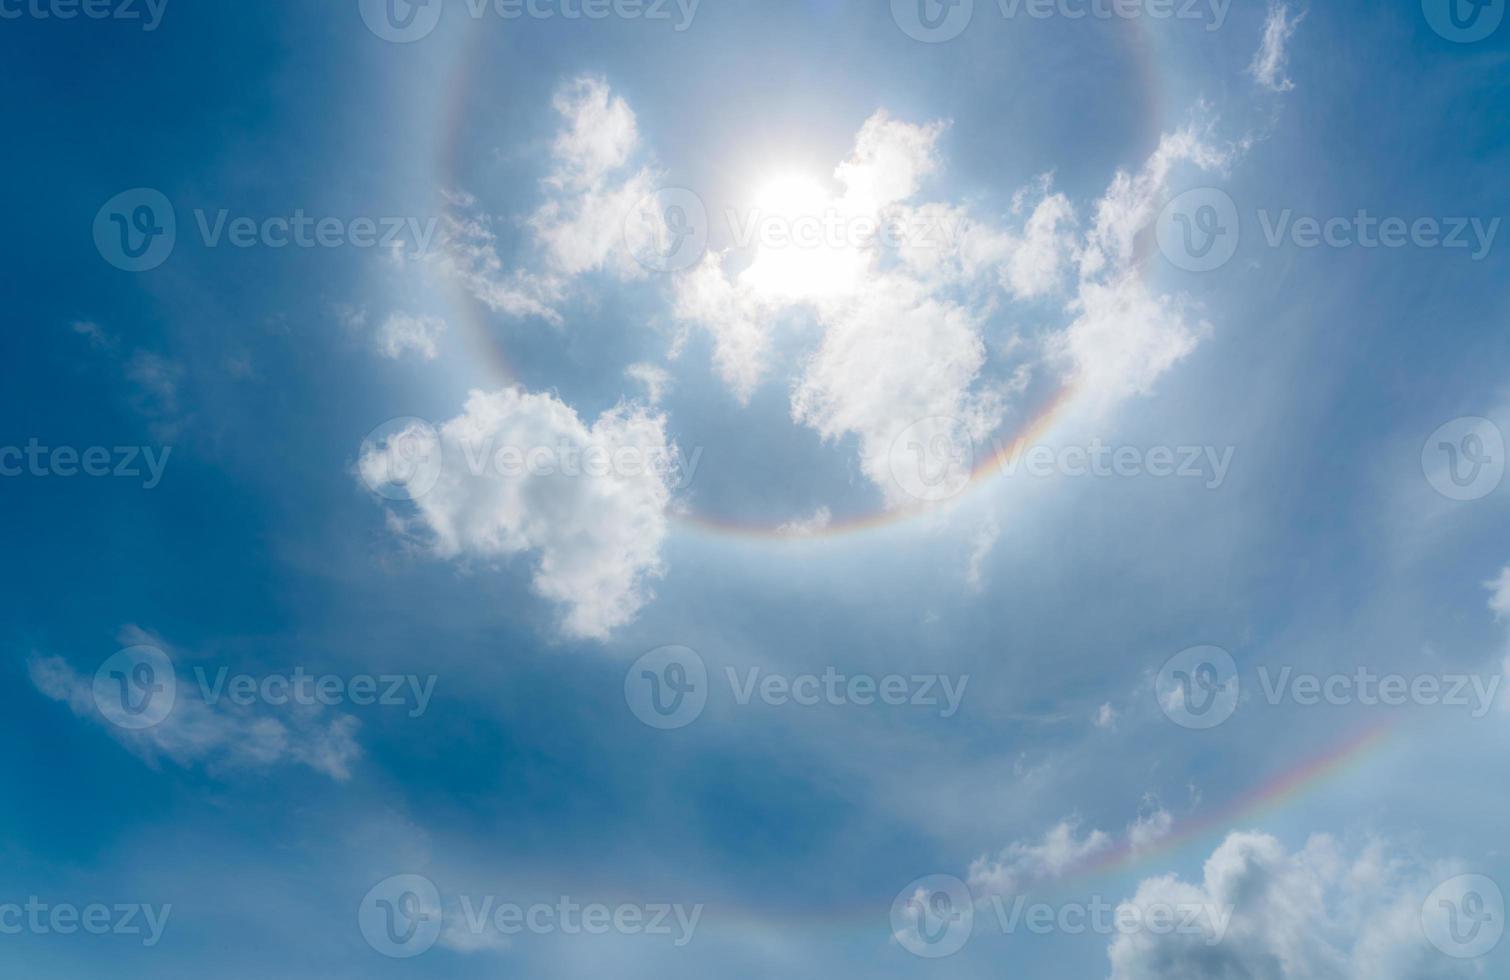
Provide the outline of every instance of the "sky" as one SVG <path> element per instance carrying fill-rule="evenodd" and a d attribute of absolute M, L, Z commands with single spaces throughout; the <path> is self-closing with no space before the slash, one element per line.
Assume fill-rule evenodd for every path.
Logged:
<path fill-rule="evenodd" d="M 1503 481 L 1510 420 L 1510 34 L 1503 0 L 1307 4 L 1302 0 L 455 0 L 245 4 L 172 0 L 0 0 L 11 221 L 0 452 L 10 570 L 0 707 L 0 961 L 7 975 L 47 977 L 1084 977 L 1111 980 L 1433 980 L 1510 975 L 1504 931 L 1510 765 L 1510 487 Z"/>

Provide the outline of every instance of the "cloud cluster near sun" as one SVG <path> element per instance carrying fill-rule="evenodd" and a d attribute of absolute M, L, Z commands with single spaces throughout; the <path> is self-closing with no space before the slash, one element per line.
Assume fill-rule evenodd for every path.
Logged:
<path fill-rule="evenodd" d="M 1151 394 L 1160 378 L 1189 355 L 1211 328 L 1189 300 L 1150 284 L 1148 234 L 1178 178 L 1221 175 L 1240 158 L 1247 140 L 1221 142 L 1209 120 L 1166 133 L 1140 167 L 1115 173 L 1101 198 L 1079 207 L 1046 174 L 1017 189 L 1005 214 L 980 214 L 947 192 L 946 120 L 906 121 L 880 109 L 860 124 L 850 152 L 826 178 L 773 173 L 730 222 L 745 225 L 746 247 L 709 251 L 689 267 L 659 277 L 637 258 L 624 229 L 670 181 L 645 145 L 633 107 L 602 78 L 584 75 L 564 83 L 550 103 L 559 121 L 536 209 L 512 220 L 525 236 L 526 261 L 503 261 L 495 218 L 466 192 L 452 191 L 445 248 L 416 265 L 418 274 L 456 284 L 498 315 L 540 319 L 567 331 L 566 310 L 573 297 L 611 281 L 662 290 L 666 314 L 681 330 L 664 363 L 630 366 L 652 405 L 688 360 L 682 341 L 697 331 L 710 337 L 711 371 L 741 405 L 768 383 L 787 388 L 791 419 L 833 445 L 858 445 L 858 466 L 886 507 L 916 504 L 905 488 L 926 476 L 927 457 L 895 451 L 904 434 L 917 443 L 963 435 L 979 444 L 1026 408 L 1030 393 L 1069 389 L 1081 411 L 1100 415 L 1126 398 Z M 668 485 L 619 487 L 604 477 L 546 491 L 469 481 L 451 482 L 397 525 L 427 527 L 442 557 L 534 555 L 537 591 L 564 603 L 569 633 L 600 637 L 629 620 L 647 602 L 673 497 Z M 474 427 L 505 402 L 541 437 L 667 441 L 665 418 L 626 403 L 589 427 L 554 396 L 508 389 L 471 395 L 466 410 L 440 431 Z M 429 358 L 440 325 L 408 316 L 388 319 L 378 342 L 390 357 L 409 349 Z M 1293 22 L 1281 7 L 1265 35 L 1257 81 L 1275 88 Z M 813 241 L 752 236 L 751 227 L 772 223 L 842 229 Z M 607 520 L 625 520 L 639 535 L 630 543 Z M 669 218 L 657 212 L 653 231 L 668 232 Z M 977 569 L 991 548 L 971 556 Z"/>

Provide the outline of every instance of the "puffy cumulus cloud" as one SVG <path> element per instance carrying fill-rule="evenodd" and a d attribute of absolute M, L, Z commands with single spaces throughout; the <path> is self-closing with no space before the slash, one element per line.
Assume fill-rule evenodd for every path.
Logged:
<path fill-rule="evenodd" d="M 1095 860 L 1121 849 L 1136 853 L 1144 852 L 1169 835 L 1175 820 L 1152 793 L 1141 800 L 1140 814 L 1119 839 L 1096 828 L 1082 833 L 1080 818 L 1072 817 L 1062 821 L 1049 830 L 1040 841 L 1016 841 L 993 856 L 983 856 L 972 862 L 967 877 L 977 899 L 994 895 L 1011 896 L 1020 894 L 1038 884 L 1050 882 L 1082 869 Z M 1103 706 L 1098 716 L 1098 724 L 1110 725 L 1116 717 L 1109 704 Z"/>
<path fill-rule="evenodd" d="M 508 388 L 494 392 L 471 391 L 462 413 L 431 432 L 406 432 L 365 448 L 357 467 L 369 486 L 378 487 L 413 465 L 415 439 L 438 441 L 421 455 L 441 460 L 433 486 L 416 493 L 413 515 L 396 519 L 405 531 L 420 536 L 439 558 L 498 559 L 526 553 L 537 556 L 532 585 L 541 596 L 565 605 L 564 630 L 575 637 L 601 638 L 632 619 L 651 597 L 650 581 L 662 574 L 661 548 L 666 532 L 676 447 L 667 442 L 664 417 L 632 404 L 620 404 L 587 426 L 570 407 L 552 396 Z"/>
<path fill-rule="evenodd" d="M 1144 880 L 1127 904 L 1144 909 L 1173 905 L 1201 906 L 1232 913 L 1223 937 L 1177 931 L 1163 936 L 1146 930 L 1117 935 L 1109 949 L 1113 980 L 1212 980 L 1219 977 L 1258 980 L 1433 980 L 1474 975 L 1475 966 L 1448 958 L 1428 945 L 1420 921 L 1422 903 L 1438 883 L 1453 874 L 1449 867 L 1431 867 L 1391 854 L 1382 842 L 1372 842 L 1352 856 L 1330 836 L 1314 836 L 1300 852 L 1291 853 L 1274 837 L 1258 833 L 1233 833 L 1206 860 L 1202 883 L 1187 883 L 1172 875 Z"/>
<path fill-rule="evenodd" d="M 554 107 L 565 123 L 553 146 L 554 169 L 544 182 L 552 194 L 529 221 L 546 254 L 549 268 L 567 277 L 604 269 L 622 279 L 644 278 L 649 272 L 632 256 L 625 239 L 625 223 L 638 204 L 658 190 L 659 177 L 651 168 L 626 169 L 639 141 L 634 113 L 623 99 L 612 94 L 605 81 L 587 76 L 572 81 L 555 96 Z"/>
<path fill-rule="evenodd" d="M 1036 883 L 1055 879 L 1112 848 L 1114 839 L 1102 831 L 1094 830 L 1081 835 L 1079 819 L 1061 821 L 1038 842 L 1015 841 L 993 858 L 982 857 L 975 860 L 969 870 L 969 883 L 973 894 L 977 899 L 993 895 L 1014 896 Z"/>
<path fill-rule="evenodd" d="M 66 660 L 58 656 L 35 655 L 27 662 L 29 676 L 36 689 L 44 695 L 67 705 L 74 715 L 100 725 L 123 746 L 155 768 L 163 759 L 186 768 L 200 763 L 212 772 L 266 769 L 279 764 L 299 764 L 344 782 L 362 751 L 354 738 L 360 726 L 357 718 L 342 714 L 329 719 L 322 707 L 293 704 L 259 711 L 221 699 L 212 704 L 203 698 L 200 686 L 181 674 L 176 681 L 176 695 L 171 712 L 153 727 L 133 730 L 109 722 L 94 700 L 94 678 L 76 672 Z M 117 639 L 124 646 L 147 645 L 170 654 L 170 648 L 158 637 L 135 627 L 126 627 Z"/>
<path fill-rule="evenodd" d="M 960 440 L 950 420 L 958 420 L 972 440 L 984 440 L 998 425 L 1003 408 L 999 392 L 971 390 L 986 358 L 979 316 L 962 306 L 922 294 L 915 281 L 897 275 L 878 278 L 867 294 L 826 313 L 823 339 L 809 359 L 792 397 L 792 418 L 815 429 L 827 440 L 859 435 L 862 471 L 896 504 L 909 501 L 905 487 L 919 485 L 896 468 L 922 469 L 936 464 L 931 453 L 892 452 L 906 431 L 926 446 L 937 436 L 953 443 Z M 921 433 L 919 426 L 938 429 Z"/>
<path fill-rule="evenodd" d="M 1191 317 L 1185 303 L 1174 297 L 1154 294 L 1136 271 L 1125 272 L 1108 283 L 1084 282 L 1071 308 L 1077 315 L 1067 328 L 1047 339 L 1044 349 L 1069 382 L 1077 386 L 1091 403 L 1108 405 L 1130 396 L 1150 393 L 1156 380 L 1194 350 L 1211 325 Z"/>
<path fill-rule="evenodd" d="M 892 204 L 912 198 L 917 192 L 923 179 L 938 169 L 937 140 L 946 127 L 941 121 L 919 126 L 892 119 L 883 109 L 867 119 L 857 135 L 852 156 L 836 168 L 835 177 L 845 188 L 844 198 L 852 211 L 877 212 Z"/>
<path fill-rule="evenodd" d="M 573 278 L 591 272 L 606 272 L 621 280 L 641 279 L 649 272 L 634 259 L 625 238 L 625 223 L 638 206 L 658 189 L 661 177 L 653 167 L 631 167 L 631 160 L 641 147 L 635 116 L 624 98 L 614 95 L 603 79 L 583 76 L 566 83 L 556 94 L 552 104 L 562 121 L 552 145 L 551 168 L 542 180 L 545 199 L 523 222 L 540 254 L 509 268 L 500 256 L 495 222 L 466 191 L 450 191 L 442 228 L 442 247 L 425 255 L 422 266 L 461 286 L 496 313 L 515 318 L 537 316 L 559 326 L 563 321 L 558 309 Z M 663 225 L 664 215 L 651 215 Z"/>
<path fill-rule="evenodd" d="M 1154 292 L 1145 279 L 1138 250 L 1169 193 L 1171 176 L 1182 163 L 1207 172 L 1228 167 L 1235 152 L 1213 147 L 1193 126 L 1166 136 L 1137 173 L 1119 172 L 1100 201 L 1080 255 L 1078 290 L 1065 309 L 1074 317 L 1066 328 L 1046 338 L 1044 352 L 1068 383 L 1075 385 L 1090 406 L 1104 407 L 1131 396 L 1150 394 L 1157 379 L 1192 352 L 1211 325 L 1193 315 L 1183 298 Z"/>
<path fill-rule="evenodd" d="M 712 254 L 676 283 L 676 316 L 712 334 L 716 370 L 743 402 L 769 375 L 777 326 L 786 321 L 812 324 L 818 337 L 792 387 L 792 417 L 832 441 L 857 436 L 863 470 L 895 506 L 912 502 L 895 467 L 910 457 L 891 452 L 898 435 L 931 418 L 978 441 L 998 430 L 1012 402 L 1038 376 L 1050 373 L 1104 403 L 1151 392 L 1155 381 L 1194 349 L 1208 326 L 1190 314 L 1183 300 L 1154 292 L 1145 282 L 1139 248 L 1168 194 L 1171 175 L 1181 164 L 1209 170 L 1225 167 L 1233 154 L 1213 147 L 1194 126 L 1166 135 L 1140 170 L 1116 174 L 1083 233 L 1074 205 L 1044 175 L 1015 195 L 1010 220 L 983 221 L 958 204 L 914 199 L 941 166 L 938 142 L 947 125 L 906 123 L 879 111 L 862 125 L 851 154 L 834 172 L 835 189 L 797 179 L 780 182 L 754 202 L 751 226 L 774 219 L 782 227 L 827 228 L 810 240 L 760 238 L 747 264 L 737 272 L 735 253 Z M 1034 345 L 1015 335 L 988 356 L 986 333 L 1005 301 L 1057 300 L 1065 322 Z"/>
<path fill-rule="evenodd" d="M 424 360 L 434 360 L 438 354 L 437 343 L 446 326 L 444 319 L 433 316 L 417 316 L 402 312 L 393 312 L 388 317 L 377 331 L 376 342 L 379 353 L 390 359 L 398 359 L 410 350 Z"/>
<path fill-rule="evenodd" d="M 591 187 L 625 165 L 638 146 L 639 139 L 635 115 L 623 98 L 613 94 L 604 79 L 583 75 L 558 90 L 553 99 L 553 107 L 565 123 L 553 143 L 553 156 L 559 167 L 548 180 L 555 185 L 565 187 Z"/>
<path fill-rule="evenodd" d="M 1288 44 L 1305 15 L 1291 16 L 1288 4 L 1271 2 L 1263 31 L 1261 43 L 1248 70 L 1259 85 L 1276 92 L 1293 91 L 1294 83 L 1286 74 L 1288 63 Z"/>

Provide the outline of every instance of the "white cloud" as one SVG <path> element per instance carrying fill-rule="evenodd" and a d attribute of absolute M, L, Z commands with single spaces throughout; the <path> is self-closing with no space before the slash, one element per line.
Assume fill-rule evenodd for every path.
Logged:
<path fill-rule="evenodd" d="M 437 341 L 445 329 L 445 321 L 438 317 L 430 316 L 417 316 L 401 312 L 393 312 L 385 321 L 377 333 L 376 341 L 379 352 L 387 358 L 398 359 L 407 351 L 415 351 L 423 360 L 434 360 L 437 356 Z"/>
<path fill-rule="evenodd" d="M 652 405 L 659 404 L 664 394 L 671 384 L 671 376 L 667 370 L 651 363 L 641 362 L 629 366 L 624 373 L 628 377 L 644 386 L 648 403 Z"/>
<path fill-rule="evenodd" d="M 1488 606 L 1495 614 L 1497 619 L 1504 620 L 1510 619 L 1510 565 L 1502 570 L 1498 579 L 1485 584 L 1492 594 Z"/>
<path fill-rule="evenodd" d="M 625 222 L 637 204 L 658 189 L 658 175 L 649 168 L 623 173 L 639 142 L 634 113 L 623 99 L 612 94 L 604 80 L 585 76 L 571 81 L 556 95 L 553 105 L 565 123 L 553 146 L 554 169 L 545 181 L 552 194 L 529 221 L 546 254 L 550 268 L 569 277 L 604 269 L 623 279 L 641 279 L 649 273 L 631 254 L 625 240 Z"/>
<path fill-rule="evenodd" d="M 598 476 L 569 461 L 591 450 L 613 460 L 622 449 L 641 461 L 674 459 L 675 447 L 667 444 L 664 417 L 633 405 L 619 405 L 588 427 L 571 408 L 549 394 L 532 394 L 508 388 L 493 393 L 471 391 L 462 414 L 438 427 L 442 465 L 434 487 L 414 500 L 415 514 L 403 526 L 422 535 L 438 557 L 496 559 L 527 553 L 537 555 L 533 584 L 539 594 L 566 606 L 564 628 L 569 635 L 600 638 L 631 620 L 651 597 L 650 581 L 662 573 L 660 550 L 667 531 L 666 509 L 672 495 L 666 470 L 652 465 L 610 466 Z M 380 485 L 387 473 L 400 471 L 407 461 L 402 440 L 395 438 L 366 452 L 357 464 L 370 485 Z M 533 467 L 516 472 L 492 464 L 506 446 L 527 453 L 541 449 L 560 462 L 543 469 Z"/>
<path fill-rule="evenodd" d="M 1182 163 L 1209 170 L 1226 166 L 1231 155 L 1209 145 L 1192 126 L 1166 136 L 1139 172 L 1116 174 L 1082 239 L 1074 208 L 1045 175 L 1014 197 L 1014 214 L 1027 214 L 1020 228 L 1000 227 L 974 219 L 960 206 L 939 202 L 911 203 L 926 177 L 941 169 L 938 145 L 945 124 L 912 125 L 878 112 L 861 127 L 851 156 L 834 171 L 841 193 L 800 184 L 785 194 L 790 209 L 851 224 L 864 221 L 904 231 L 896 242 L 826 242 L 822 248 L 761 241 L 746 269 L 730 274 L 730 255 L 712 255 L 678 282 L 676 314 L 713 334 L 715 369 L 744 402 L 770 371 L 774 328 L 789 311 L 817 326 L 817 349 L 804 359 L 792 395 L 792 417 L 832 441 L 858 436 L 862 469 L 894 506 L 913 502 L 895 483 L 890 452 L 897 435 L 923 419 L 952 418 L 971 439 L 984 440 L 1001 425 L 1009 398 L 1022 390 L 1034 373 L 1030 363 L 998 364 L 988 358 L 984 329 L 999 310 L 993 284 L 1008 298 L 1026 300 L 1063 295 L 1068 325 L 1047 335 L 1039 350 L 1047 365 L 1104 404 L 1150 392 L 1157 379 L 1191 352 L 1208 328 L 1176 298 L 1157 294 L 1144 282 L 1139 245 L 1165 199 L 1171 172 Z"/>
<path fill-rule="evenodd" d="M 967 584 L 973 591 L 978 592 L 983 588 L 983 564 L 994 548 L 1000 536 L 1001 531 L 998 521 L 993 517 L 988 517 L 979 528 L 972 546 L 965 577 Z"/>
<path fill-rule="evenodd" d="M 87 338 L 91 346 L 98 350 L 113 350 L 116 346 L 116 340 L 105 332 L 99 325 L 92 321 L 80 320 L 70 324 L 71 330 L 76 334 Z"/>
<path fill-rule="evenodd" d="M 1294 84 L 1286 75 L 1288 60 L 1287 46 L 1298 25 L 1305 18 L 1303 13 L 1292 18 L 1287 4 L 1271 2 L 1265 24 L 1261 43 L 1248 70 L 1259 84 L 1275 92 L 1293 91 Z"/>
<path fill-rule="evenodd" d="M 782 524 L 778 529 L 778 534 L 790 537 L 809 537 L 822 531 L 830 526 L 832 519 L 830 508 L 821 505 L 812 515 Z"/>
<path fill-rule="evenodd" d="M 538 316 L 558 326 L 563 322 L 554 306 L 562 297 L 564 284 L 558 277 L 521 270 L 506 271 L 497 250 L 497 239 L 488 217 L 479 212 L 475 199 L 463 193 L 448 194 L 451 210 L 444 217 L 444 247 L 428 259 L 429 264 L 443 277 L 458 284 L 495 312 L 514 317 Z"/>
<path fill-rule="evenodd" d="M 1128 828 L 1127 837 L 1130 849 L 1135 855 L 1144 852 L 1168 836 L 1173 829 L 1173 815 L 1158 802 L 1157 798 L 1150 794 L 1143 801 L 1143 812 L 1133 824 Z"/>
<path fill-rule="evenodd" d="M 1428 946 L 1419 921 L 1423 900 L 1450 871 L 1391 856 L 1380 842 L 1371 843 L 1354 857 L 1328 836 L 1314 836 L 1301 851 L 1291 854 L 1273 837 L 1257 833 L 1235 833 L 1228 837 L 1205 864 L 1203 882 L 1191 885 L 1172 875 L 1143 880 L 1128 904 L 1140 907 L 1191 905 L 1232 914 L 1224 935 L 1194 933 L 1177 931 L 1159 936 L 1149 929 L 1118 935 L 1110 945 L 1111 980 L 1210 980 L 1214 978 L 1250 978 L 1256 980 L 1424 980 L 1471 975 L 1473 967 L 1447 958 Z"/>
<path fill-rule="evenodd" d="M 1016 842 L 1003 849 L 995 859 L 981 857 L 972 862 L 969 871 L 969 885 L 977 900 L 991 895 L 1013 896 L 1021 893 L 1033 884 L 1054 879 L 1084 863 L 1089 859 L 1109 850 L 1113 844 L 1112 838 L 1099 830 L 1093 830 L 1081 837 L 1078 819 L 1068 819 L 1056 825 L 1038 843 Z"/>
<path fill-rule="evenodd" d="M 859 435 L 861 469 L 893 505 L 911 502 L 892 466 L 928 466 L 928 458 L 892 454 L 893 446 L 908 427 L 931 420 L 957 420 L 973 440 L 983 440 L 1000 424 L 1002 397 L 992 390 L 971 390 L 986 358 L 981 315 L 957 304 L 926 295 L 915 280 L 890 274 L 873 280 L 864 294 L 822 313 L 825 332 L 817 350 L 811 355 L 792 397 L 792 417 L 830 440 Z"/>
<path fill-rule="evenodd" d="M 553 97 L 553 107 L 567 125 L 557 134 L 552 153 L 559 167 L 549 180 L 560 187 L 591 187 L 626 164 L 637 147 L 639 140 L 635 115 L 623 98 L 613 95 L 607 83 L 601 78 L 581 76 L 562 87 Z"/>
<path fill-rule="evenodd" d="M 350 767 L 362 754 L 354 738 L 360 722 L 350 715 L 338 715 L 327 722 L 321 709 L 294 705 L 275 714 L 259 713 L 223 700 L 212 707 L 200 695 L 198 685 L 181 674 L 172 711 L 155 727 L 132 731 L 107 722 L 94 702 L 92 677 L 79 674 L 62 657 L 38 655 L 27 662 L 32 683 L 43 695 L 66 704 L 76 716 L 98 723 L 120 743 L 154 767 L 164 758 L 183 768 L 202 763 L 213 772 L 240 769 L 262 769 L 285 763 L 301 764 L 341 782 L 350 778 Z M 149 645 L 168 651 L 161 638 L 129 626 L 118 637 L 122 645 Z"/>
<path fill-rule="evenodd" d="M 1095 715 L 1094 722 L 1097 728 L 1106 729 L 1114 728 L 1118 714 L 1109 701 L 1102 704 Z"/>

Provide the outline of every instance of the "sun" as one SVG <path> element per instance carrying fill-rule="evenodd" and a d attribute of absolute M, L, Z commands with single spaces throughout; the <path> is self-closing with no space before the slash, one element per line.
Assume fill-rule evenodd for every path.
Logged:
<path fill-rule="evenodd" d="M 742 280 L 762 296 L 787 302 L 822 299 L 853 290 L 863 277 L 868 258 L 857 235 L 856 224 L 842 200 L 809 175 L 782 172 L 759 183 L 746 222 L 756 244 L 755 258 L 742 275 Z"/>

